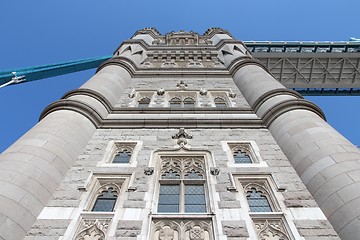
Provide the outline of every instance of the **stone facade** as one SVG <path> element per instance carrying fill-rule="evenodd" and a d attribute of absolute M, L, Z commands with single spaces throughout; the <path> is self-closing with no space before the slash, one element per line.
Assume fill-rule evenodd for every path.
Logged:
<path fill-rule="evenodd" d="M 130 40 L 124 42 L 114 53 L 114 57 L 100 66 L 95 76 L 78 89 L 65 94 L 63 98 L 45 109 L 38 124 L 1 155 L 0 239 L 57 239 L 95 239 L 134 240 L 157 239 L 219 240 L 252 239 L 341 239 L 353 239 L 358 234 L 356 208 L 345 210 L 356 203 L 357 166 L 360 154 L 358 150 L 325 123 L 321 110 L 295 92 L 285 89 L 250 55 L 245 46 L 226 31 L 218 28 L 209 29 L 204 35 L 182 31 L 161 35 L 156 29 L 148 28 L 136 32 Z M 329 171 L 337 166 L 342 168 Z M 331 186 L 327 182 L 336 181 Z"/>

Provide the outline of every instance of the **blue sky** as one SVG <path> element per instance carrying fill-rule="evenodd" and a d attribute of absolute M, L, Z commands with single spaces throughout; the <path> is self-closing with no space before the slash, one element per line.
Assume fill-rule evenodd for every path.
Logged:
<path fill-rule="evenodd" d="M 120 1 L 116 0 L 100 1 L 89 0 L 63 1 L 34 0 L 30 1 L 1 1 L 0 28 L 0 70 L 18 68 L 74 60 L 91 57 L 110 55 L 123 40 L 130 38 L 136 30 L 146 27 L 155 27 L 162 33 L 180 30 L 192 30 L 202 34 L 208 27 L 221 27 L 227 29 L 239 40 L 287 40 L 345 41 L 352 37 L 360 37 L 359 18 L 360 1 L 356 0 L 331 1 L 317 0 L 287 1 L 283 0 L 267 1 L 263 0 L 255 1 L 206 1 L 202 0 L 192 1 L 187 0 L 181 1 Z M 36 123 L 41 112 L 47 105 L 61 97 L 65 92 L 77 88 L 91 76 L 95 70 L 90 70 L 83 72 L 57 77 L 30 83 L 7 87 L 0 90 L 0 153 L 28 130 Z M 359 109 L 360 97 L 312 97 L 311 100 L 318 104 L 324 110 L 329 122 L 356 145 L 360 145 Z"/>

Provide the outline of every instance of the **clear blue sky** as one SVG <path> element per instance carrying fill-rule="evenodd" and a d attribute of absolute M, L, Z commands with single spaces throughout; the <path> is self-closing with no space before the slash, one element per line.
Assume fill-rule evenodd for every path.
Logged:
<path fill-rule="evenodd" d="M 124 40 L 130 37 L 136 30 L 146 27 L 155 27 L 162 33 L 184 29 L 203 33 L 208 27 L 221 27 L 227 29 L 237 38 L 243 40 L 289 40 L 345 41 L 352 37 L 360 37 L 359 18 L 360 0 L 354 0 L 316 0 L 289 1 L 284 0 L 268 1 L 264 0 L 254 1 L 206 1 L 202 0 L 164 1 L 121 1 L 117 0 L 97 1 L 91 0 L 61 1 L 38 0 L 28 1 L 13 0 L 0 2 L 1 13 L 0 18 L 1 31 L 0 38 L 0 70 L 39 65 L 99 56 L 111 55 L 114 49 Z M 82 72 L 0 89 L 0 153 L 28 130 L 36 123 L 41 112 L 47 105 L 61 97 L 65 92 L 77 88 L 91 76 L 95 70 Z M 360 145 L 360 128 L 358 123 L 360 118 L 360 97 L 318 97 L 310 99 L 324 109 L 329 122 L 356 145 Z"/>

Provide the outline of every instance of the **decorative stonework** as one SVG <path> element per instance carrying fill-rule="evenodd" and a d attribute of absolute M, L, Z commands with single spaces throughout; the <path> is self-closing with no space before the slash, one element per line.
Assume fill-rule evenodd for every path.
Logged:
<path fill-rule="evenodd" d="M 192 135 L 189 134 L 185 132 L 185 128 L 181 127 L 183 128 L 180 128 L 178 133 L 172 136 L 173 139 L 178 139 L 183 138 L 188 139 L 192 139 Z"/>
<path fill-rule="evenodd" d="M 182 90 L 185 90 L 186 89 L 188 85 L 182 80 L 175 86 Z"/>
<path fill-rule="evenodd" d="M 210 169 L 210 173 L 213 175 L 219 175 L 220 171 L 220 168 L 218 167 L 211 167 Z"/>
<path fill-rule="evenodd" d="M 152 175 L 154 171 L 154 167 L 146 167 L 144 170 L 144 174 L 147 175 Z"/>
<path fill-rule="evenodd" d="M 290 240 L 291 238 L 285 227 L 283 222 L 282 219 L 253 219 L 256 231 L 260 240 Z"/>
<path fill-rule="evenodd" d="M 167 60 L 160 66 L 163 68 L 177 68 L 178 66 L 178 64 L 173 60 Z"/>
<path fill-rule="evenodd" d="M 111 222 L 111 218 L 107 219 L 82 219 L 81 221 L 81 225 L 79 233 L 78 233 L 74 239 L 77 240 L 104 240 L 106 239 L 106 235 L 109 224 Z"/>
<path fill-rule="evenodd" d="M 154 219 L 152 223 L 152 233 L 153 237 L 150 239 L 159 240 L 210 240 L 214 239 L 213 236 L 211 220 L 209 219 L 200 220 L 180 219 Z"/>

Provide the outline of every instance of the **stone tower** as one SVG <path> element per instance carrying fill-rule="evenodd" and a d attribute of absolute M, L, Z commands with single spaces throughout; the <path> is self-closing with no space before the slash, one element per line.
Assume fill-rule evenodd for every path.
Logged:
<path fill-rule="evenodd" d="M 9 240 L 70 239 L 164 240 L 311 239 L 357 239 L 360 234 L 360 151 L 325 122 L 322 111 L 314 104 L 305 100 L 296 92 L 285 88 L 250 53 L 243 43 L 233 38 L 229 32 L 218 28 L 211 28 L 202 35 L 192 32 L 179 31 L 161 35 L 155 28 L 147 28 L 136 32 L 132 38 L 122 43 L 109 61 L 103 63 L 93 77 L 78 89 L 65 94 L 61 100 L 53 103 L 43 111 L 40 122 L 0 156 L 0 238 Z"/>

